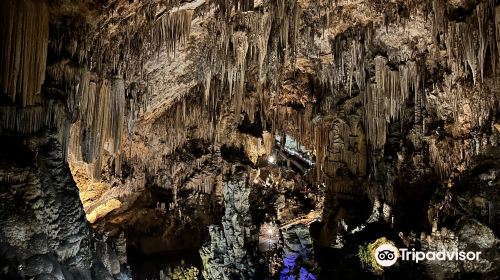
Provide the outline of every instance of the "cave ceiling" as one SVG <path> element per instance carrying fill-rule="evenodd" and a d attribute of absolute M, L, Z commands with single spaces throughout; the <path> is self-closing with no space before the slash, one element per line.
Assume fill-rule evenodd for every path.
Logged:
<path fill-rule="evenodd" d="M 491 0 L 148 0 L 3 0 L 0 4 L 0 144 L 0 279 L 263 279 L 376 279 L 382 275 L 394 280 L 411 273 L 417 279 L 497 279 L 500 269 L 500 149 L 500 82 L 500 2 Z M 404 263 L 386 269 L 369 255 L 380 242 L 390 242 L 393 246 L 423 250 L 472 250 L 484 253 L 481 261 Z"/>

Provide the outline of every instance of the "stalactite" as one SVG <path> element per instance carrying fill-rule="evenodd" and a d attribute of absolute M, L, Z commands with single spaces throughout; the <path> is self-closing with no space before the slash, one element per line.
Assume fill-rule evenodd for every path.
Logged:
<path fill-rule="evenodd" d="M 178 10 L 164 15 L 155 22 L 151 31 L 151 36 L 153 47 L 154 45 L 158 53 L 162 48 L 164 46 L 168 53 L 174 53 L 177 47 L 177 42 L 185 43 L 189 37 L 190 31 L 193 12 L 192 10 Z"/>
<path fill-rule="evenodd" d="M 155 155 L 150 155 L 150 158 L 154 159 L 150 164 L 155 171 L 164 164 L 164 160 L 163 155 L 170 155 L 174 153 L 176 149 L 183 146 L 191 139 L 197 139 L 210 141 L 214 141 L 214 125 L 209 112 L 206 108 L 203 101 L 203 97 L 188 94 L 187 100 L 179 100 L 175 101 L 170 110 L 166 111 L 163 115 L 156 120 L 153 125 L 154 131 L 158 131 L 157 140 L 161 142 L 161 152 L 154 150 Z"/>
<path fill-rule="evenodd" d="M 329 90 L 332 96 L 342 95 L 345 91 L 350 97 L 355 83 L 361 92 L 365 91 L 367 78 L 366 65 L 366 49 L 370 46 L 372 38 L 372 25 L 365 25 L 367 26 L 353 28 L 336 36 L 331 42 L 333 60 L 331 64 L 321 64 L 318 70 L 320 83 L 323 88 Z"/>
<path fill-rule="evenodd" d="M 237 2 L 233 1 L 217 2 L 218 12 L 224 15 L 225 20 L 213 22 L 210 27 L 211 33 L 216 34 L 209 39 L 208 47 L 209 51 L 206 55 L 203 70 L 205 74 L 203 78 L 206 99 L 213 99 L 214 95 L 210 91 L 215 80 L 220 84 L 216 87 L 221 91 L 225 88 L 233 101 L 232 106 L 237 115 L 241 112 L 242 106 L 245 107 L 247 93 L 245 84 L 248 65 L 258 65 L 257 93 L 260 97 L 261 107 L 263 102 L 262 90 L 265 86 L 277 81 L 267 79 L 269 69 L 277 69 L 282 66 L 280 60 L 276 58 L 271 63 L 279 63 L 280 65 L 265 66 L 265 61 L 269 59 L 269 53 L 277 53 L 284 58 L 285 62 L 290 58 L 294 61 L 298 28 L 298 23 L 300 11 L 296 0 L 280 0 L 275 3 L 270 1 L 270 11 L 250 11 L 242 13 L 236 8 Z M 272 29 L 279 33 L 278 43 L 270 42 Z"/>
<path fill-rule="evenodd" d="M 241 113 L 241 108 L 245 94 L 245 86 L 246 64 L 247 54 L 249 47 L 248 39 L 246 34 L 242 32 L 237 32 L 233 34 L 232 41 L 233 46 L 235 46 L 234 54 L 235 60 L 236 66 L 235 64 L 236 72 L 232 75 L 236 75 L 230 79 L 237 82 L 237 87 L 235 91 L 234 100 L 234 106 L 236 117 Z"/>
<path fill-rule="evenodd" d="M 364 174 L 366 167 L 362 153 L 352 152 L 354 143 L 350 138 L 351 134 L 358 135 L 357 126 L 350 127 L 349 125 L 338 120 L 334 121 L 330 119 L 328 121 L 324 120 L 313 119 L 313 115 L 312 106 L 307 106 L 305 111 L 298 111 L 288 107 L 282 106 L 277 106 L 274 110 L 272 121 L 273 135 L 290 135 L 299 143 L 307 149 L 312 151 L 315 156 L 316 170 L 316 180 L 320 181 L 325 179 L 324 174 L 329 173 L 333 163 L 333 169 L 340 166 L 342 161 L 348 164 L 349 168 L 356 174 Z M 336 153 L 336 158 L 331 157 L 332 153 Z M 362 138 L 364 143 L 364 136 Z"/>
<path fill-rule="evenodd" d="M 0 107 L 0 131 L 6 131 L 15 132 L 23 134 L 29 134 L 38 132 L 46 128 L 52 129 L 57 128 L 62 128 L 66 115 L 62 104 L 50 102 L 46 104 L 25 107 L 3 106 Z"/>
<path fill-rule="evenodd" d="M 434 87 L 434 93 L 442 98 L 441 102 L 444 102 L 451 105 L 452 113 L 452 117 L 457 123 L 457 125 L 451 126 L 449 132 L 454 136 L 459 137 L 467 128 L 460 121 L 460 119 L 467 119 L 468 129 L 479 127 L 481 127 L 487 123 L 498 104 L 493 95 L 489 92 L 491 91 L 478 88 L 469 88 L 464 85 L 455 83 L 453 78 L 450 74 L 444 77 L 442 87 Z"/>
<path fill-rule="evenodd" d="M 322 179 L 325 173 L 324 167 L 327 159 L 327 148 L 329 144 L 329 131 L 328 127 L 319 126 L 314 129 L 315 142 L 316 162 L 318 167 L 316 169 L 316 177 L 318 181 Z"/>
<path fill-rule="evenodd" d="M 233 12 L 244 12 L 252 10 L 254 7 L 254 1 L 256 0 L 224 0 L 222 1 L 212 1 L 216 4 L 218 9 L 222 15 L 226 18 L 230 18 Z"/>
<path fill-rule="evenodd" d="M 125 121 L 126 100 L 125 99 L 125 87 L 123 77 L 119 76 L 115 76 L 112 80 L 111 87 L 111 101 L 110 126 L 107 137 L 110 142 L 111 146 L 109 150 L 113 155 L 115 160 L 115 174 L 121 174 L 121 143 L 123 135 L 123 128 Z"/>
<path fill-rule="evenodd" d="M 184 43 L 188 40 L 193 10 L 178 8 L 181 3 L 177 0 L 168 0 L 156 1 L 146 0 L 138 2 L 119 1 L 113 4 L 114 11 L 128 10 L 133 6 L 134 14 L 120 19 L 118 26 L 114 21 L 117 15 L 103 14 L 94 19 L 95 24 L 89 24 L 84 21 L 71 22 L 68 26 L 66 22 L 55 24 L 50 44 L 51 49 L 57 56 L 63 50 L 77 57 L 76 61 L 81 64 L 88 64 L 89 70 L 101 77 L 107 76 L 111 73 L 122 73 L 129 81 L 136 80 L 147 82 L 143 75 L 144 63 L 149 60 L 161 50 L 165 50 L 169 55 L 175 51 L 179 43 Z M 164 10 L 159 12 L 159 8 Z"/>
<path fill-rule="evenodd" d="M 2 129 L 14 131 L 19 132 L 25 134 L 34 132 L 38 131 L 45 125 L 46 117 L 46 110 L 41 106 L 36 106 L 25 108 L 21 108 L 6 106 L 8 107 L 2 107 L 1 113 L 2 125 Z"/>
<path fill-rule="evenodd" d="M 387 123 L 402 117 L 401 111 L 405 104 L 408 97 L 414 95 L 414 120 L 417 133 L 423 132 L 424 121 L 422 116 L 424 83 L 422 67 L 417 61 L 400 61 L 397 67 L 389 67 L 386 59 L 379 57 L 374 58 L 375 70 L 375 84 L 364 85 L 368 80 L 365 70 L 365 50 L 371 43 L 373 36 L 373 28 L 367 25 L 364 29 L 345 32 L 335 37 L 331 44 L 332 46 L 333 61 L 331 65 L 320 65 L 318 70 L 320 82 L 323 88 L 330 89 L 333 94 L 346 88 L 350 96 L 355 81 L 364 96 L 366 127 L 368 141 L 376 147 L 382 147 L 385 143 Z M 461 22 L 449 22 L 446 13 L 446 3 L 441 0 L 432 0 L 433 16 L 433 37 L 436 43 L 444 43 L 447 50 L 448 65 L 457 77 L 465 77 L 471 75 L 474 83 L 482 82 L 484 78 L 485 58 L 488 51 L 492 54 L 491 62 L 494 69 L 496 63 L 499 49 L 492 33 L 499 34 L 495 6 L 492 1 L 479 3 L 476 7 L 473 14 Z M 325 110 L 332 110 L 327 97 L 323 105 Z M 492 26 L 497 32 L 491 31 Z"/>
<path fill-rule="evenodd" d="M 264 62 L 267 56 L 268 49 L 269 39 L 271 33 L 272 23 L 272 19 L 269 13 L 264 13 L 261 19 L 259 29 L 259 34 L 257 40 L 258 56 L 259 74 L 257 87 L 257 91 L 260 96 L 262 93 L 262 88 L 265 81 L 266 74 L 264 71 Z"/>
<path fill-rule="evenodd" d="M 194 175 L 196 176 L 189 178 L 190 179 L 186 182 L 179 182 L 179 183 L 183 188 L 184 189 L 194 190 L 200 193 L 209 194 L 211 193 L 215 185 L 216 181 L 216 174 L 211 173 L 207 172 L 201 172 L 200 174 Z"/>
<path fill-rule="evenodd" d="M 429 157 L 434 166 L 435 171 L 443 178 L 449 178 L 455 172 L 459 174 L 470 167 L 473 157 L 480 154 L 488 144 L 488 137 L 484 135 L 480 138 L 476 136 L 476 137 L 470 139 L 440 140 L 433 138 L 429 139 Z"/>
<path fill-rule="evenodd" d="M 111 82 L 106 79 L 101 80 L 97 83 L 90 81 L 90 73 L 83 70 L 79 89 L 81 96 L 79 122 L 76 123 L 71 130 L 69 144 L 69 152 L 77 161 L 81 160 L 89 164 L 91 178 L 99 179 L 101 172 L 102 157 L 105 150 L 115 159 L 115 172 L 120 173 L 121 145 L 125 120 L 126 101 L 125 100 L 125 86 L 122 76 L 116 76 L 112 78 Z"/>
<path fill-rule="evenodd" d="M 383 147 L 386 141 L 386 134 L 387 120 L 385 114 L 383 114 L 384 108 L 384 99 L 379 96 L 379 92 L 375 84 L 369 84 L 365 93 L 365 105 L 366 127 L 368 139 L 370 143 L 376 147 Z"/>
<path fill-rule="evenodd" d="M 36 103 L 36 96 L 40 94 L 41 88 L 45 78 L 48 41 L 49 17 L 47 6 L 45 1 L 24 0 L 5 0 L 0 3 L 0 56 L 2 63 L 0 63 L 0 92 L 10 97 L 13 103 L 17 101 L 24 106 L 33 105 Z"/>
<path fill-rule="evenodd" d="M 217 170 L 222 167 L 220 160 L 220 153 L 214 153 L 210 151 L 198 157 L 193 157 L 190 155 L 182 152 L 169 155 L 164 155 L 164 162 L 159 166 L 155 167 L 154 172 L 159 172 L 165 176 L 156 176 L 154 183 L 164 187 L 166 189 L 172 190 L 174 197 L 174 202 L 169 206 L 170 210 L 178 207 L 180 202 L 177 198 L 178 192 L 188 190 L 203 194 L 210 194 L 215 188 L 217 183 L 217 178 L 220 174 Z M 171 183 L 165 185 L 165 178 Z"/>
<path fill-rule="evenodd" d="M 102 161 L 102 156 L 104 153 L 104 147 L 106 139 L 106 135 L 109 128 L 109 123 L 110 117 L 108 113 L 110 106 L 110 85 L 108 80 L 103 80 L 99 82 L 96 92 L 95 105 L 93 119 L 91 125 L 91 129 L 89 132 L 90 161 L 93 165 L 90 174 L 92 174 L 94 178 L 99 179 L 100 177 Z"/>
<path fill-rule="evenodd" d="M 496 70 L 496 62 L 498 62 L 500 58 L 500 45 L 498 41 L 500 37 L 500 6 L 496 6 L 492 5 L 491 10 L 492 8 L 493 19 L 491 31 L 487 33 L 490 37 L 490 49 L 492 53 L 491 56 L 495 58 L 493 60 L 492 58 L 493 68 L 495 72 Z M 496 53 L 495 51 L 496 48 Z"/>
<path fill-rule="evenodd" d="M 436 43 L 438 39 L 438 36 L 446 31 L 446 5 L 445 1 L 441 0 L 432 0 L 433 18 L 433 39 Z"/>
<path fill-rule="evenodd" d="M 404 107 L 406 100 L 409 96 L 412 89 L 415 97 L 415 123 L 421 123 L 421 91 L 420 87 L 421 79 L 421 70 L 416 62 L 410 61 L 400 65 L 397 70 L 391 70 L 387 64 L 387 60 L 383 57 L 379 56 L 374 59 L 375 65 L 375 84 L 369 85 L 365 93 L 365 113 L 368 135 L 368 140 L 376 147 L 382 147 L 386 141 L 386 135 L 387 123 L 402 117 L 401 111 Z"/>
<path fill-rule="evenodd" d="M 445 42 L 448 60 L 448 65 L 457 77 L 466 77 L 472 74 L 473 84 L 482 83 L 484 78 L 485 59 L 488 49 L 490 52 L 492 69 L 496 69 L 496 62 L 498 61 L 499 51 L 495 34 L 498 34 L 499 24 L 497 24 L 496 7 L 491 1 L 477 4 L 473 14 L 467 17 L 464 21 L 456 22 L 452 21 L 448 22 L 444 16 L 438 21 L 434 22 L 434 29 L 440 29 L 445 35 Z M 439 15 L 438 7 L 434 7 L 434 13 Z"/>

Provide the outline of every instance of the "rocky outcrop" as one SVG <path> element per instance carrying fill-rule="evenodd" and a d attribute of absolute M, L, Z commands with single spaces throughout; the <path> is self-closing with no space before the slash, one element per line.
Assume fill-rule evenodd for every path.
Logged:
<path fill-rule="evenodd" d="M 280 273 L 280 279 L 316 279 L 315 270 L 314 256 L 312 240 L 307 226 L 303 225 L 297 225 L 285 230 L 283 233 L 284 246 L 283 247 L 283 267 Z"/>
<path fill-rule="evenodd" d="M 2 189 L 1 194 L 2 206 L 0 211 L 1 239 L 2 277 L 20 278 L 29 277 L 48 279 L 103 279 L 126 278 L 115 254 L 105 242 L 99 241 L 87 222 L 78 194 L 78 190 L 63 156 L 62 146 L 52 134 L 45 138 L 31 139 L 30 146 L 9 137 L 2 136 L 2 140 L 7 148 L 0 166 Z M 11 151 L 24 151 L 23 158 L 18 157 Z"/>
<path fill-rule="evenodd" d="M 447 279 L 464 274 L 481 274 L 483 279 L 495 279 L 500 259 L 498 252 L 499 241 L 489 228 L 475 220 L 464 219 L 458 223 L 456 231 L 452 231 L 445 228 L 434 232 L 431 235 L 422 237 L 422 249 L 439 252 L 444 250 L 450 252 L 462 251 L 469 252 L 481 252 L 479 260 L 475 261 L 465 260 L 467 261 L 449 261 L 442 263 L 428 261 L 423 264 L 427 267 L 429 274 L 438 279 Z"/>
<path fill-rule="evenodd" d="M 224 204 L 225 210 L 221 226 L 217 225 L 213 225 L 209 227 L 210 241 L 201 248 L 200 252 L 204 265 L 203 276 L 207 279 L 257 279 L 257 261 L 256 257 L 257 243 L 257 236 L 256 229 L 252 222 L 249 211 L 250 204 L 249 197 L 251 189 L 244 174 L 235 174 L 228 181 L 223 183 Z"/>
<path fill-rule="evenodd" d="M 81 82 L 74 79 L 74 73 L 80 73 L 78 65 L 69 65 L 67 52 L 58 57 L 52 54 L 58 47 L 53 44 L 54 24 L 58 17 L 53 14 L 53 10 L 47 1 L 9 1 L 1 2 L 2 23 L 0 29 L 2 65 L 0 87 L 0 139 L 2 146 L 0 161 L 0 197 L 0 254 L 1 262 L 0 279 L 125 279 L 127 276 L 112 248 L 95 234 L 86 219 L 76 184 L 72 177 L 67 160 L 67 150 L 70 126 L 79 108 L 79 96 L 75 96 Z"/>

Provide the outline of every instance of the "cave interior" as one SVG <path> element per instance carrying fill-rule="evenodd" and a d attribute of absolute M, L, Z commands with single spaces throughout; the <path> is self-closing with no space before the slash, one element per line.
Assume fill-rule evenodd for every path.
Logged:
<path fill-rule="evenodd" d="M 138 280 L 367 279 L 500 279 L 500 0 L 0 0 L 0 279 L 91 280 Z M 400 256 L 398 263 L 385 266 L 379 260 L 380 243 L 415 251 L 481 252 L 479 259 L 407 261 Z"/>

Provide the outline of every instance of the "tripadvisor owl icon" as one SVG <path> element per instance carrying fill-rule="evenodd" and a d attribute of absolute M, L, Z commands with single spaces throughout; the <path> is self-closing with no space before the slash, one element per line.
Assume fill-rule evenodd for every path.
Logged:
<path fill-rule="evenodd" d="M 393 245 L 389 243 L 383 243 L 375 249 L 374 254 L 375 259 L 378 264 L 383 267 L 389 267 L 393 265 L 397 262 L 399 255 L 399 250 Z"/>

